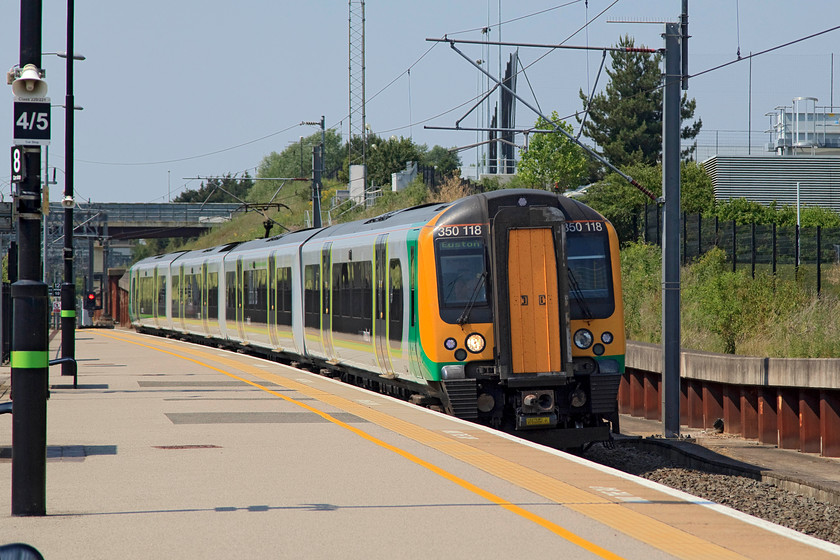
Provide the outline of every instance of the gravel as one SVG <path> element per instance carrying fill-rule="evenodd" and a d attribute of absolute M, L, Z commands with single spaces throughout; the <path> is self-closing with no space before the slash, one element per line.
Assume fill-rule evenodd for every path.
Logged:
<path fill-rule="evenodd" d="M 613 450 L 597 444 L 584 453 L 585 458 L 671 487 L 797 531 L 836 544 L 840 544 L 840 506 L 806 497 L 748 477 L 725 475 L 685 468 L 665 458 L 650 452 L 618 444 Z"/>

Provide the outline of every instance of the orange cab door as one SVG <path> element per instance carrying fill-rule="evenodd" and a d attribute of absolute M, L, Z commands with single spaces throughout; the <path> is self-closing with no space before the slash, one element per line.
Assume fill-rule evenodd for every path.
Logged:
<path fill-rule="evenodd" d="M 556 254 L 552 228 L 509 229 L 508 276 L 508 301 L 510 314 L 511 364 L 513 374 L 525 374 L 562 371 L 563 367 L 561 352 L 561 335 Z"/>

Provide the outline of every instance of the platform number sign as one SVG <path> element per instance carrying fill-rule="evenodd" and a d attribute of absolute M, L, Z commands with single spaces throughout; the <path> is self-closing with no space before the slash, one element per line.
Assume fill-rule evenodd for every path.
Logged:
<path fill-rule="evenodd" d="M 39 98 L 35 100 L 26 100 L 17 97 L 14 102 L 14 142 L 18 145 L 48 145 L 50 141 L 50 104 L 48 98 Z"/>
<path fill-rule="evenodd" d="M 11 150 L 11 183 L 20 183 L 25 181 L 26 175 L 26 170 L 24 150 L 23 146 L 13 146 Z"/>

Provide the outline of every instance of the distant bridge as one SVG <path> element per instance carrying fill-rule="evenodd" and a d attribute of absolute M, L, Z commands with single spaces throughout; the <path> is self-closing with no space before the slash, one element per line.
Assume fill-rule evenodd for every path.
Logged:
<path fill-rule="evenodd" d="M 196 237 L 214 225 L 229 221 L 234 213 L 243 209 L 243 205 L 238 203 L 83 203 L 74 208 L 74 220 L 76 233 L 119 240 L 151 238 Z M 0 202 L 0 233 L 9 233 L 14 231 L 13 202 Z M 60 203 L 50 203 L 50 212 L 47 218 L 47 227 L 60 231 L 59 235 L 63 235 L 63 209 Z"/>
<path fill-rule="evenodd" d="M 104 276 L 104 271 L 110 267 L 123 267 L 132 261 L 131 240 L 157 238 L 196 237 L 213 226 L 230 220 L 236 211 L 246 211 L 242 203 L 80 203 L 74 210 L 74 265 L 78 276 L 86 276 L 87 286 L 92 287 L 94 281 Z M 63 265 L 64 212 L 60 202 L 49 203 L 50 213 L 46 216 L 45 241 L 42 249 L 48 283 L 61 281 Z M 5 252 L 15 237 L 15 219 L 12 202 L 0 201 L 0 254 Z"/>
<path fill-rule="evenodd" d="M 154 238 L 185 237 L 196 237 L 213 226 L 230 220 L 233 214 L 244 206 L 236 203 L 92 203 L 79 205 L 74 211 L 74 221 L 77 229 L 83 224 L 86 231 L 94 230 L 101 236 L 107 235 L 111 240 Z M 63 226 L 63 209 L 59 203 L 50 203 L 49 223 L 57 217 Z"/>

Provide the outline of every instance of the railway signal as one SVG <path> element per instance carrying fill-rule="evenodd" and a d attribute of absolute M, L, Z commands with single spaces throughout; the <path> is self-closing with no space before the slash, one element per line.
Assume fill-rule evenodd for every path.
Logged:
<path fill-rule="evenodd" d="M 91 291 L 87 291 L 85 294 L 84 303 L 83 305 L 85 310 L 93 310 L 97 309 L 96 302 L 96 296 L 95 292 Z"/>

